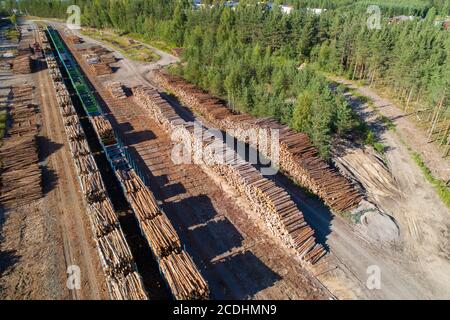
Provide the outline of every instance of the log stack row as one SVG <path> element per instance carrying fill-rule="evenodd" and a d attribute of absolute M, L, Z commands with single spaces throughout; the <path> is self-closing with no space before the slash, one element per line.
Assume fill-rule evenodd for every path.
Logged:
<path fill-rule="evenodd" d="M 97 63 L 95 64 L 91 64 L 90 67 L 91 70 L 95 76 L 102 76 L 112 74 L 112 68 L 106 63 Z"/>
<path fill-rule="evenodd" d="M 113 72 L 110 66 L 111 63 L 115 63 L 117 60 L 113 54 L 107 49 L 99 45 L 95 45 L 87 48 L 83 48 L 78 50 L 86 60 L 88 63 L 90 68 L 94 75 L 99 76 L 107 75 Z"/>
<path fill-rule="evenodd" d="M 67 37 L 70 42 L 71 43 L 75 45 L 80 44 L 84 43 L 83 42 L 83 39 L 80 37 L 76 35 L 70 35 Z"/>
<path fill-rule="evenodd" d="M 259 148 L 257 136 L 262 132 L 271 134 L 276 131 L 279 135 L 279 157 L 273 157 L 271 148 L 264 148 L 260 150 L 266 157 L 271 158 L 275 165 L 279 165 L 281 170 L 301 185 L 317 195 L 332 209 L 338 212 L 350 211 L 358 206 L 363 198 L 361 193 L 352 183 L 322 160 L 306 134 L 295 132 L 285 125 L 279 124 L 275 119 L 269 118 L 260 119 L 244 114 L 234 114 L 223 102 L 177 76 L 170 75 L 158 70 L 155 74 L 158 83 L 167 90 L 174 93 L 184 105 L 200 113 L 210 122 L 220 130 L 226 131 L 240 140 L 250 144 L 255 148 Z M 253 137 L 249 132 L 255 132 Z"/>
<path fill-rule="evenodd" d="M 287 247 L 295 249 L 299 256 L 307 262 L 316 263 L 325 253 L 324 247 L 316 243 L 313 229 L 306 222 L 303 215 L 286 191 L 279 187 L 272 181 L 267 179 L 255 168 L 244 160 L 232 149 L 225 144 L 222 139 L 217 139 L 202 128 L 201 136 L 195 131 L 193 125 L 184 121 L 176 112 L 172 106 L 164 100 L 156 90 L 144 87 L 137 87 L 134 91 L 134 96 L 137 102 L 142 105 L 155 120 L 169 133 L 181 138 L 181 142 L 185 144 L 187 150 L 193 150 L 193 154 L 201 155 L 201 159 L 194 159 L 201 164 L 207 164 L 217 174 L 222 177 L 242 195 L 246 198 L 274 235 L 280 238 Z"/>
<path fill-rule="evenodd" d="M 136 266 L 130 249 L 120 225 L 117 215 L 107 194 L 103 181 L 93 155 L 90 150 L 66 87 L 63 81 L 56 62 L 50 51 L 46 53 L 46 57 L 49 73 L 52 78 L 56 91 L 57 99 L 63 119 L 70 148 L 78 174 L 81 187 L 83 191 L 86 207 L 102 267 L 105 274 L 111 298 L 121 300 L 141 300 L 148 299 L 141 277 L 136 271 Z M 74 135 L 74 130 L 79 133 Z"/>
<path fill-rule="evenodd" d="M 116 168 L 115 172 L 116 176 L 124 188 L 126 198 L 133 210 L 142 232 L 146 238 L 155 257 L 160 265 L 161 270 L 176 299 L 182 299 L 186 298 L 197 299 L 207 299 L 209 296 L 209 289 L 205 281 L 192 260 L 187 253 L 183 250 L 181 242 L 178 235 L 166 215 L 161 209 L 153 195 L 133 169 L 127 168 L 128 166 L 123 164 L 129 161 L 125 158 L 120 159 L 121 164 L 120 169 Z M 180 265 L 175 265 L 179 259 L 174 258 L 167 263 L 175 270 L 180 270 L 174 279 L 170 278 L 162 269 L 162 263 L 171 256 L 183 254 L 184 259 L 182 261 L 184 268 Z M 119 283 L 112 282 L 111 286 L 118 295 L 128 291 Z M 135 282 L 134 277 L 130 276 L 123 279 L 125 284 L 132 287 Z M 99 136 L 102 136 L 100 126 L 94 124 L 94 128 Z M 185 295 L 180 293 L 179 288 L 184 288 Z M 90 52 L 101 54 L 103 49 L 98 48 L 99 52 Z M 91 116 L 92 123 L 99 122 L 95 120 Z M 100 121 L 107 121 L 105 117 Z M 182 271 L 186 269 L 190 272 Z M 103 124 L 102 127 L 108 126 Z"/>
<path fill-rule="evenodd" d="M 119 82 L 113 81 L 111 82 L 110 82 L 105 85 L 111 95 L 116 99 L 122 100 L 127 98 L 123 85 Z"/>
<path fill-rule="evenodd" d="M 16 57 L 13 61 L 13 72 L 16 74 L 30 74 L 32 70 L 32 64 L 31 55 L 29 54 L 24 54 Z"/>
<path fill-rule="evenodd" d="M 10 124 L 4 142 L 0 149 L 1 168 L 0 169 L 0 202 L 3 207 L 7 209 L 12 209 L 24 205 L 29 204 L 42 197 L 41 170 L 39 164 L 37 138 L 39 128 L 38 123 L 38 110 L 36 106 L 32 104 L 33 90 L 33 86 L 24 85 L 20 86 L 13 86 L 10 91 L 9 112 Z"/>

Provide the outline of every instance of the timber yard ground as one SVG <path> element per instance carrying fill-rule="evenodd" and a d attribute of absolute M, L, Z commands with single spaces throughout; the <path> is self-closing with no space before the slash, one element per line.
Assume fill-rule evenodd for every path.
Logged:
<path fill-rule="evenodd" d="M 169 53 L 141 44 L 156 53 L 160 60 L 152 62 L 132 61 L 108 44 L 75 32 L 84 41 L 79 44 L 68 41 L 73 34 L 59 23 L 40 20 L 21 22 L 23 34 L 20 44 L 42 43 L 37 25 L 52 25 L 61 35 L 101 106 L 103 112 L 133 159 L 137 170 L 146 178 L 145 182 L 178 234 L 182 244 L 208 285 L 211 299 L 294 299 L 422 299 L 450 297 L 449 226 L 449 211 L 411 156 L 411 152 L 425 150 L 422 156 L 435 175 L 448 180 L 448 161 L 439 159 L 431 144 L 425 144 L 425 133 L 403 118 L 394 104 L 379 97 L 368 88 L 355 87 L 360 93 L 373 98 L 377 113 L 349 93 L 348 97 L 361 117 L 378 132 L 387 148 L 385 155 L 387 166 L 381 168 L 369 151 L 361 152 L 365 166 L 351 158 L 351 151 L 341 159 L 367 175 L 366 188 L 370 201 L 392 218 L 355 223 L 346 217 L 335 214 L 320 200 L 301 189 L 282 173 L 269 179 L 287 192 L 316 234 L 317 242 L 326 247 L 327 253 L 316 265 L 305 263 L 272 232 L 254 211 L 252 205 L 223 178 L 205 166 L 194 164 L 173 164 L 171 156 L 174 144 L 169 134 L 129 92 L 123 99 L 115 97 L 105 84 L 117 81 L 127 88 L 142 86 L 158 89 L 178 115 L 188 121 L 200 120 L 205 127 L 215 127 L 166 91 L 154 76 L 154 71 L 178 62 L 178 58 Z M 88 216 L 82 190 L 64 127 L 64 120 L 59 111 L 57 94 L 44 58 L 34 57 L 33 73 L 17 75 L 10 70 L 0 71 L 0 102 L 7 103 L 10 86 L 27 84 L 34 87 L 34 103 L 39 106 L 40 122 L 38 140 L 39 159 L 42 172 L 42 198 L 26 205 L 2 210 L 0 214 L 0 299 L 110 299 L 110 293 Z M 134 258 L 135 264 L 150 299 L 170 299 L 172 295 L 145 238 L 139 229 L 130 206 L 101 148 L 99 141 L 65 72 L 60 63 L 61 71 L 100 171 L 119 218 L 121 227 Z M 108 49 L 119 60 L 111 64 L 113 73 L 100 76 L 95 74 L 81 52 L 95 45 Z M 81 288 L 71 290 L 66 286 L 68 266 L 80 266 Z M 371 266 L 380 267 L 381 287 L 373 291 L 367 287 L 368 271 Z M 376 191 L 380 176 L 384 176 L 393 185 L 382 192 Z M 379 114 L 391 118 L 396 127 L 395 131 L 386 128 Z M 17 47 L 17 43 L 1 36 L 0 47 Z M 355 84 L 344 82 L 349 88 Z"/>

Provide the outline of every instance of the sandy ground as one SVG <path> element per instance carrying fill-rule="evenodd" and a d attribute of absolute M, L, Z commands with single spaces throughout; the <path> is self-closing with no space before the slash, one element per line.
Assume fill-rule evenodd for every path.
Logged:
<path fill-rule="evenodd" d="M 13 258 L 2 272 L 0 283 L 2 289 L 0 296 L 9 299 L 98 299 L 107 297 L 106 289 L 92 235 L 88 226 L 76 173 L 66 140 L 51 80 L 46 69 L 25 77 L 36 87 L 35 93 L 36 101 L 40 107 L 42 120 L 41 135 L 39 139 L 39 149 L 42 161 L 44 198 L 39 202 L 6 214 L 3 226 L 1 248 L 2 252 L 14 253 Z M 67 278 L 66 269 L 72 265 L 80 266 L 81 272 L 81 290 L 68 290 L 66 284 Z M 9 75 L 10 82 L 23 83 L 23 80 L 14 75 Z"/>

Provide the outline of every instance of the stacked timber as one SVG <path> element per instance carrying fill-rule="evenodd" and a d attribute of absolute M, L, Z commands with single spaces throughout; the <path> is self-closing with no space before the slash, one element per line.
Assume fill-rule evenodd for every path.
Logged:
<path fill-rule="evenodd" d="M 100 137 L 102 141 L 105 145 L 111 145 L 117 143 L 115 136 L 114 131 L 110 122 L 103 116 L 94 116 L 93 118 L 92 116 L 92 121 L 94 128 Z"/>
<path fill-rule="evenodd" d="M 106 265 L 106 273 L 110 276 L 114 277 L 115 274 L 127 274 L 133 272 L 133 257 L 124 235 L 121 229 L 114 229 L 113 231 L 104 236 L 97 238 L 97 245 L 99 249 L 101 258 L 105 267 Z"/>
<path fill-rule="evenodd" d="M 1 167 L 0 168 L 0 202 L 4 208 L 9 209 L 32 203 L 42 197 L 41 171 L 39 164 L 37 140 L 38 130 L 38 109 L 33 105 L 31 105 L 33 93 L 33 87 L 24 85 L 26 86 L 12 86 L 9 96 L 11 97 L 9 102 L 10 106 L 9 115 L 11 125 L 7 129 L 7 133 L 0 150 Z"/>
<path fill-rule="evenodd" d="M 137 272 L 132 272 L 118 281 L 114 280 L 109 283 L 111 293 L 114 300 L 145 300 L 147 299 L 146 295 L 141 294 L 145 292 L 145 290 L 139 275 Z"/>
<path fill-rule="evenodd" d="M 110 82 L 106 84 L 106 87 L 112 96 L 116 99 L 122 100 L 127 98 L 123 85 L 119 82 L 117 82 L 113 81 L 115 82 Z"/>
<path fill-rule="evenodd" d="M 162 98 L 156 90 L 150 88 L 138 87 L 134 90 L 135 100 L 142 105 L 153 118 L 170 134 L 176 132 L 182 143 L 189 145 L 187 150 L 193 150 L 193 154 L 201 155 L 201 159 L 193 159 L 199 164 L 206 165 L 225 180 L 237 190 L 239 194 L 246 198 L 254 210 L 265 223 L 270 231 L 284 242 L 286 246 L 294 249 L 303 260 L 314 264 L 326 253 L 324 247 L 316 243 L 313 229 L 306 222 L 303 215 L 286 191 L 279 187 L 272 181 L 266 178 L 255 168 L 243 159 L 232 149 L 225 144 L 222 139 L 216 139 L 203 128 L 199 138 L 193 129 L 193 125 L 185 122 L 176 112 L 170 104 Z"/>
<path fill-rule="evenodd" d="M 178 235 L 166 215 L 158 205 L 153 195 L 148 189 L 133 169 L 116 171 L 117 177 L 125 187 L 127 199 L 134 211 L 142 232 L 146 238 L 153 253 L 158 260 L 162 272 L 173 294 L 176 299 L 207 299 L 209 295 L 209 290 L 205 281 L 187 253 L 182 249 L 182 245 Z"/>
<path fill-rule="evenodd" d="M 106 63 L 98 63 L 96 64 L 91 64 L 90 67 L 91 70 L 95 76 L 102 76 L 112 74 L 112 68 Z"/>
<path fill-rule="evenodd" d="M 192 260 L 185 252 L 181 252 L 181 253 L 168 256 L 162 259 L 160 265 L 161 270 L 165 276 L 169 285 L 172 289 L 175 299 L 181 300 L 208 299 L 209 294 L 209 290 L 207 285 L 200 273 L 199 273 Z"/>
<path fill-rule="evenodd" d="M 118 173 L 119 180 L 121 181 L 125 188 L 131 204 L 136 213 L 138 220 L 142 221 L 154 219 L 157 216 L 161 214 L 161 209 L 160 209 L 154 196 L 135 172 L 134 170 L 127 170 L 129 171 L 120 170 Z"/>
<path fill-rule="evenodd" d="M 200 113 L 210 122 L 221 130 L 228 132 L 240 140 L 249 143 L 258 149 L 257 139 L 248 139 L 248 130 L 259 132 L 279 133 L 279 160 L 272 156 L 273 148 L 265 148 L 259 151 L 273 160 L 275 165 L 279 165 L 281 169 L 298 183 L 322 198 L 329 207 L 338 212 L 350 211 L 358 206 L 364 197 L 355 186 L 343 176 L 333 169 L 324 161 L 320 157 L 317 150 L 312 144 L 308 136 L 304 134 L 295 132 L 271 118 L 258 119 L 248 115 L 238 115 L 231 112 L 223 102 L 190 84 L 180 77 L 169 75 L 160 71 L 156 71 L 156 80 L 167 90 L 176 94 L 179 99 L 187 106 Z"/>
<path fill-rule="evenodd" d="M 89 145 L 88 147 L 87 140 L 84 139 L 80 140 L 69 140 L 69 143 L 71 151 L 75 159 L 77 159 L 83 156 L 86 156 L 90 154 Z"/>
<path fill-rule="evenodd" d="M 107 235 L 119 227 L 119 222 L 115 212 L 110 201 L 104 200 L 99 202 L 95 202 L 89 205 L 89 214 L 94 231 L 97 237 L 100 238 Z"/>
<path fill-rule="evenodd" d="M 0 70 L 3 71 L 8 71 L 12 69 L 12 63 L 9 61 L 0 61 Z"/>
<path fill-rule="evenodd" d="M 123 300 L 144 300 L 148 299 L 142 280 L 137 272 L 131 251 L 126 241 L 117 217 L 110 200 L 106 195 L 105 187 L 93 155 L 90 150 L 66 87 L 63 82 L 58 66 L 51 52 L 46 52 L 46 58 L 50 76 L 51 76 L 56 90 L 57 100 L 63 120 L 70 147 L 78 174 L 81 187 L 83 191 L 87 212 L 99 254 L 101 264 L 105 274 L 111 298 Z M 82 130 L 73 135 L 74 128 Z"/>
<path fill-rule="evenodd" d="M 90 152 L 88 154 L 84 155 L 78 154 L 77 156 L 74 152 L 74 161 L 80 175 L 83 175 L 95 172 L 98 170 L 94 159 Z"/>
<path fill-rule="evenodd" d="M 80 124 L 81 123 L 71 123 L 66 126 L 66 133 L 69 139 L 69 140 L 73 141 L 76 140 L 80 140 L 85 139 L 84 132 Z"/>
<path fill-rule="evenodd" d="M 83 43 L 83 39 L 81 37 L 74 35 L 70 35 L 66 38 L 68 38 L 70 43 L 75 45 L 79 44 L 82 44 Z"/>
<path fill-rule="evenodd" d="M 109 64 L 117 62 L 117 61 L 116 57 L 112 54 L 105 54 L 98 57 L 100 58 L 100 62 L 103 63 Z"/>
<path fill-rule="evenodd" d="M 20 55 L 13 59 L 13 72 L 16 74 L 30 74 L 31 72 L 32 65 L 31 64 L 31 57 L 29 54 L 21 55 Z"/>
<path fill-rule="evenodd" d="M 173 253 L 181 253 L 181 242 L 175 230 L 170 222 L 166 216 L 161 214 L 153 219 L 144 221 L 142 224 L 142 228 L 145 234 L 148 235 L 147 238 L 150 243 L 151 248 L 155 251 L 156 255 L 161 258 L 165 257 Z"/>

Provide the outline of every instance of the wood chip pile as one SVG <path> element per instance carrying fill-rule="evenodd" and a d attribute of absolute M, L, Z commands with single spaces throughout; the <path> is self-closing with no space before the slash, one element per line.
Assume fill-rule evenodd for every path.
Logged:
<path fill-rule="evenodd" d="M 202 150 L 212 150 L 206 153 L 200 152 L 204 158 L 199 160 L 201 164 L 207 164 L 218 175 L 222 177 L 241 194 L 245 197 L 274 235 L 280 238 L 287 247 L 295 249 L 299 256 L 304 260 L 314 264 L 326 253 L 323 247 L 316 243 L 313 229 L 307 224 L 302 213 L 285 190 L 279 187 L 273 182 L 264 177 L 258 170 L 244 160 L 232 149 L 225 144 L 222 139 L 216 139 L 203 129 L 201 141 L 195 136 L 193 125 L 180 118 L 172 106 L 165 101 L 156 90 L 144 87 L 136 87 L 134 93 L 135 100 L 143 106 L 154 119 L 158 121 L 165 130 L 171 134 L 178 130 L 177 136 L 182 138 L 184 143 L 190 144 L 188 149 L 193 150 L 202 146 Z M 216 159 L 217 155 L 213 151 L 222 150 L 223 159 Z"/>
<path fill-rule="evenodd" d="M 110 82 L 106 84 L 106 87 L 111 95 L 116 99 L 122 100 L 120 99 L 126 99 L 127 97 L 126 93 L 125 93 L 123 85 L 119 82 Z"/>
<path fill-rule="evenodd" d="M 39 128 L 38 123 L 39 121 L 38 108 L 32 104 L 33 86 L 22 85 L 22 86 L 12 86 L 9 96 L 9 117 L 11 125 L 7 128 L 7 132 L 3 144 L 0 148 L 0 157 L 1 161 L 0 174 L 0 202 L 3 207 L 7 209 L 12 209 L 24 205 L 32 203 L 32 201 L 40 199 L 42 196 L 41 169 L 39 165 L 37 138 Z"/>
<path fill-rule="evenodd" d="M 362 194 L 343 176 L 333 169 L 319 157 L 317 150 L 312 144 L 308 136 L 304 134 L 295 132 L 288 127 L 280 124 L 272 118 L 259 119 L 249 115 L 234 115 L 228 107 L 218 99 L 208 94 L 181 78 L 157 71 L 156 80 L 167 90 L 176 94 L 183 104 L 202 114 L 206 119 L 219 129 L 234 135 L 237 139 L 249 143 L 258 149 L 257 139 L 249 139 L 248 134 L 250 129 L 259 134 L 260 129 L 266 132 L 278 131 L 280 144 L 279 153 L 279 160 L 273 159 L 280 166 L 281 170 L 301 185 L 310 190 L 324 200 L 329 207 L 338 212 L 350 211 L 358 206 L 363 198 Z M 268 150 L 259 150 L 270 159 L 272 150 L 268 147 Z"/>
<path fill-rule="evenodd" d="M 136 271 L 136 266 L 130 249 L 120 225 L 117 215 L 107 194 L 104 184 L 93 155 L 90 150 L 68 91 L 64 83 L 56 62 L 50 51 L 46 51 L 46 59 L 56 92 L 58 102 L 63 119 L 67 136 L 82 190 L 84 195 L 84 200 L 103 270 L 105 275 L 111 298 L 123 300 L 144 300 L 148 299 L 146 291 L 140 276 Z"/>

